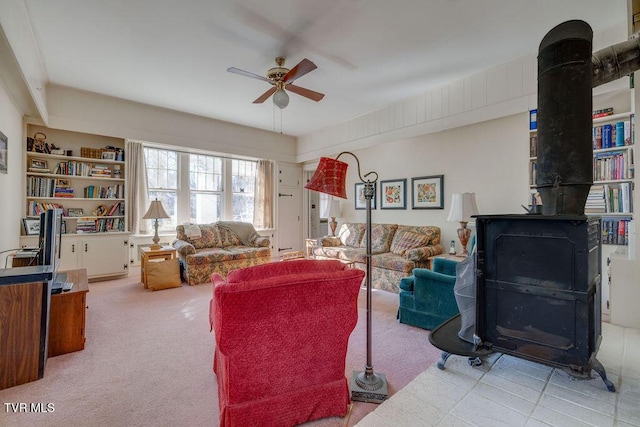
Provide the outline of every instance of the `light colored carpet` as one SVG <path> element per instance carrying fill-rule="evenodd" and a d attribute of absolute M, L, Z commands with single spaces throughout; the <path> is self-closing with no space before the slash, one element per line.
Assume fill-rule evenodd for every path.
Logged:
<path fill-rule="evenodd" d="M 214 338 L 209 331 L 208 308 L 212 292 L 211 285 L 187 286 L 155 292 L 145 291 L 139 281 L 139 270 L 134 269 L 126 279 L 90 283 L 86 330 L 87 341 L 85 350 L 49 359 L 43 379 L 0 391 L 0 426 L 214 426 L 218 424 L 217 386 L 212 369 Z M 373 363 L 375 371 L 387 374 L 391 396 L 438 360 L 440 352 L 428 343 L 428 331 L 400 324 L 396 320 L 398 295 L 376 290 L 373 295 Z M 359 300 L 359 321 L 350 340 L 345 374 L 349 379 L 353 370 L 362 370 L 366 359 L 365 326 L 366 293 L 362 289 Z M 355 401 L 350 416 L 343 418 L 334 417 L 307 424 L 316 427 L 354 425 L 379 405 Z M 46 413 L 10 413 L 4 403 L 53 403 L 55 411 Z"/>

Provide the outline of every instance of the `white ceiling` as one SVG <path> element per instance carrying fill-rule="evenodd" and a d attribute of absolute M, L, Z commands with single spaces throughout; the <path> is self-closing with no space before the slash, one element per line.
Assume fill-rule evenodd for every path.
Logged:
<path fill-rule="evenodd" d="M 325 128 L 443 84 L 518 57 L 535 53 L 542 38 L 554 25 L 569 19 L 584 19 L 597 32 L 626 21 L 626 0 L 326 0 L 24 0 L 50 83 L 61 85 L 269 130 L 281 131 L 298 136 Z M 319 68 L 297 80 L 295 84 L 327 94 L 319 104 L 292 93 L 289 106 L 280 114 L 269 99 L 263 104 L 251 103 L 271 86 L 266 82 L 229 73 L 225 70 L 232 66 L 263 75 L 272 67 L 276 56 L 286 56 L 289 69 L 305 57 L 314 62 Z"/>

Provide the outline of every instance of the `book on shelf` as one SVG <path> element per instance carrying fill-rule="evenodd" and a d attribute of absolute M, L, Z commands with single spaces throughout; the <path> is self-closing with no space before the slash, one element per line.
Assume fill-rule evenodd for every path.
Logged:
<path fill-rule="evenodd" d="M 530 130 L 536 130 L 537 128 L 537 109 L 533 109 L 535 110 L 530 110 Z"/>
<path fill-rule="evenodd" d="M 534 134 L 530 135 L 530 157 L 537 157 L 538 138 L 537 134 Z"/>
<path fill-rule="evenodd" d="M 607 108 L 595 110 L 592 113 L 592 118 L 597 118 L 609 116 L 614 114 L 614 110 L 612 106 Z"/>

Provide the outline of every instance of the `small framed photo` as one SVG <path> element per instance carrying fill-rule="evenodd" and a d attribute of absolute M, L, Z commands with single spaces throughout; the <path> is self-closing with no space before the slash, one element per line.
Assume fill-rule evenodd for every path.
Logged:
<path fill-rule="evenodd" d="M 72 217 L 81 217 L 84 215 L 83 210 L 82 208 L 68 208 L 67 212 L 67 216 Z"/>
<path fill-rule="evenodd" d="M 40 219 L 28 218 L 23 218 L 23 223 L 25 235 L 39 235 L 40 229 Z"/>
<path fill-rule="evenodd" d="M 70 181 L 67 179 L 56 179 L 56 187 L 59 188 L 69 188 L 70 186 Z"/>
<path fill-rule="evenodd" d="M 444 192 L 443 185 L 444 175 L 435 175 L 433 176 L 429 176 L 412 178 L 412 209 L 444 209 Z"/>
<path fill-rule="evenodd" d="M 48 170 L 48 164 L 46 160 L 38 159 L 31 159 L 30 162 L 30 169 L 35 170 Z"/>
<path fill-rule="evenodd" d="M 364 194 L 365 187 L 365 183 L 361 182 L 355 184 L 355 209 L 362 210 L 366 209 L 366 200 Z M 376 210 L 376 185 L 374 182 L 374 192 L 373 197 L 371 200 L 371 208 Z"/>
<path fill-rule="evenodd" d="M 105 151 L 107 152 L 102 152 L 101 157 L 101 159 L 106 160 L 116 160 L 116 152 L 110 151 Z"/>
<path fill-rule="evenodd" d="M 380 195 L 381 201 L 380 209 L 406 209 L 406 179 L 398 179 L 396 180 L 390 180 L 380 181 L 381 191 Z"/>

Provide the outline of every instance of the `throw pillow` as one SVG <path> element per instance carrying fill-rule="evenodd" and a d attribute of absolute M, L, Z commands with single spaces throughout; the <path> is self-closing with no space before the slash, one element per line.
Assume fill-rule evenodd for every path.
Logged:
<path fill-rule="evenodd" d="M 364 228 L 361 224 L 343 224 L 340 229 L 338 236 L 341 242 L 345 246 L 358 247 L 363 234 Z"/>
<path fill-rule="evenodd" d="M 177 258 L 158 262 L 149 261 L 146 266 L 147 270 L 147 285 L 148 289 L 153 291 L 171 288 L 180 287 L 182 286 L 182 281 L 180 277 L 180 273 L 179 262 Z"/>
<path fill-rule="evenodd" d="M 389 252 L 392 239 L 397 229 L 397 225 L 383 224 L 372 224 L 371 235 L 372 233 L 372 253 L 382 253 Z M 368 236 L 365 230 L 364 236 L 361 242 L 360 247 L 366 248 Z"/>
<path fill-rule="evenodd" d="M 398 255 L 404 255 L 407 250 L 427 245 L 430 239 L 430 236 L 412 232 L 406 231 L 402 232 L 398 239 L 394 241 L 391 247 L 391 252 Z"/>

